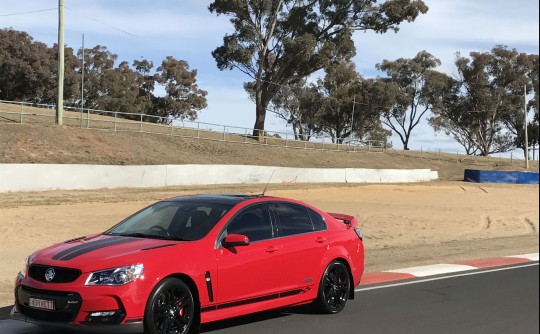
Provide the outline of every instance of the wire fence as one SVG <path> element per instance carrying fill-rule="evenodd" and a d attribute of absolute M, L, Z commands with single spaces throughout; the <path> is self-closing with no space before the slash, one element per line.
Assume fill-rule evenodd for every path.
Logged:
<path fill-rule="evenodd" d="M 284 132 L 263 130 L 258 138 L 252 136 L 253 129 L 235 126 L 184 120 L 175 120 L 169 123 L 167 118 L 152 115 L 133 113 L 128 113 L 91 109 L 80 109 L 69 107 L 64 107 L 63 124 L 69 127 L 77 127 L 95 130 L 137 132 L 218 141 L 299 149 L 325 150 L 355 152 L 383 152 L 386 148 L 385 142 L 379 141 L 346 140 L 340 141 L 327 136 L 310 136 L 309 140 L 297 140 L 294 134 Z M 0 122 L 21 124 L 38 123 L 50 123 L 55 121 L 56 113 L 54 105 L 7 101 L 0 100 Z"/>
<path fill-rule="evenodd" d="M 524 162 L 524 156 L 509 155 L 511 157 L 495 156 L 479 156 L 467 155 L 457 149 L 454 153 L 440 150 L 436 152 L 430 151 L 396 150 L 387 146 L 383 141 L 372 141 L 350 140 L 346 142 L 340 143 L 327 136 L 311 136 L 309 141 L 295 139 L 294 134 L 276 131 L 262 131 L 258 139 L 252 136 L 253 129 L 235 126 L 184 120 L 176 120 L 166 125 L 167 119 L 158 116 L 134 113 L 126 113 L 101 110 L 64 107 L 63 124 L 69 127 L 106 131 L 127 132 L 137 132 L 224 142 L 308 150 L 322 150 L 348 152 L 383 152 L 390 156 L 394 156 L 451 162 L 473 165 L 521 166 Z M 11 124 L 53 123 L 56 116 L 55 105 L 7 101 L 0 100 L 0 123 Z M 531 169 L 538 169 L 538 161 L 531 161 Z"/>

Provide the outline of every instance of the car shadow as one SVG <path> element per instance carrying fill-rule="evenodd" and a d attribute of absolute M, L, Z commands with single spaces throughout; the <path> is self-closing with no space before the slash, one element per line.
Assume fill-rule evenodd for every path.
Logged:
<path fill-rule="evenodd" d="M 302 306 L 291 307 L 265 311 L 220 321 L 218 321 L 202 325 L 200 333 L 203 333 L 221 330 L 234 327 L 280 318 L 286 317 L 297 314 L 317 314 L 310 305 L 304 305 Z"/>
<path fill-rule="evenodd" d="M 0 308 L 0 320 L 5 320 L 10 319 L 10 313 L 13 307 L 13 305 L 9 306 L 3 307 Z"/>

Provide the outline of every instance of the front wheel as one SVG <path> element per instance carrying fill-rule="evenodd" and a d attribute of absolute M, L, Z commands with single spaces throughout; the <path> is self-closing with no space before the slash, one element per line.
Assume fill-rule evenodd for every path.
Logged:
<path fill-rule="evenodd" d="M 192 292 L 185 282 L 176 278 L 167 278 L 158 284 L 151 294 L 146 306 L 144 319 L 145 327 L 145 333 L 152 334 L 185 334 L 193 332 L 193 326 L 195 311 L 195 303 Z"/>
<path fill-rule="evenodd" d="M 328 265 L 323 274 L 320 284 L 317 298 L 314 303 L 315 307 L 321 312 L 331 314 L 339 313 L 345 306 L 349 296 L 351 283 L 348 269 L 342 261 L 334 261 Z"/>

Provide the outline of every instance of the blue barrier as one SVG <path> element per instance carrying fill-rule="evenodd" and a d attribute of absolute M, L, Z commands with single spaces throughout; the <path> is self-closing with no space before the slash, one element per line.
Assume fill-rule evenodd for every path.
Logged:
<path fill-rule="evenodd" d="M 477 170 L 465 169 L 464 176 L 464 181 L 470 182 L 487 183 L 495 183 L 518 184 L 539 184 L 539 172 L 529 172 L 507 171 L 481 170 Z"/>

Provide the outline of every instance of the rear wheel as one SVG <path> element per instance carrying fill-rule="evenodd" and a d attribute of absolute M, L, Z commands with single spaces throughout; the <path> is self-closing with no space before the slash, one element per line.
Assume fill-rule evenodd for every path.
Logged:
<path fill-rule="evenodd" d="M 314 303 L 315 307 L 321 312 L 330 314 L 339 313 L 345 306 L 349 296 L 351 283 L 348 269 L 345 264 L 339 261 L 334 261 L 328 265 L 321 279 L 319 287 L 318 296 Z"/>
<path fill-rule="evenodd" d="M 145 309 L 145 332 L 152 334 L 183 334 L 192 333 L 194 328 L 195 304 L 192 292 L 186 283 L 179 279 L 175 278 L 167 278 L 158 284 L 150 296 Z"/>

